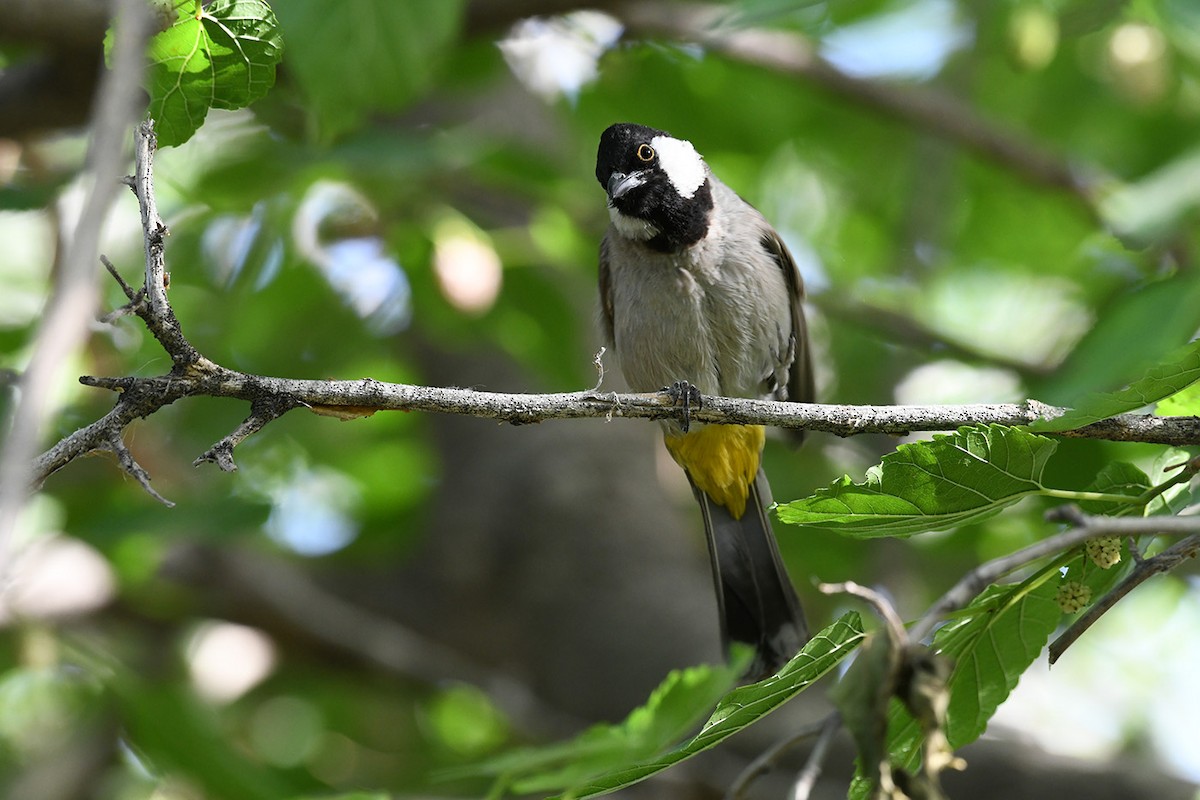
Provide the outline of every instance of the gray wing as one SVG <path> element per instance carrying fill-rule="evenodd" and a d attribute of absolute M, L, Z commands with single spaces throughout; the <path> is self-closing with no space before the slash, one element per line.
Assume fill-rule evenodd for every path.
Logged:
<path fill-rule="evenodd" d="M 600 249 L 598 279 L 602 333 L 604 337 L 604 342 L 610 350 L 614 347 L 614 320 L 609 259 L 609 242 L 607 234 L 602 240 Z"/>
<path fill-rule="evenodd" d="M 793 402 L 813 402 L 815 398 L 815 388 L 809 342 L 803 308 L 804 289 L 802 280 L 795 262 L 777 233 L 769 228 L 763 235 L 761 242 L 763 246 L 778 264 L 783 273 L 791 298 L 792 327 L 790 348 L 792 360 L 788 368 L 788 380 L 786 386 L 776 389 L 776 398 Z M 803 439 L 803 431 L 789 429 L 788 433 L 798 439 Z"/>

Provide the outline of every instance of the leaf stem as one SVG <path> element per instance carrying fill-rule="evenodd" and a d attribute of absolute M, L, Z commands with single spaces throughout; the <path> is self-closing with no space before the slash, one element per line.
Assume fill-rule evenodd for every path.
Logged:
<path fill-rule="evenodd" d="M 1045 496 L 1075 502 L 1095 501 L 1134 505 L 1146 503 L 1142 495 L 1134 496 L 1109 493 L 1049 488 L 1043 487 L 1039 492 Z"/>

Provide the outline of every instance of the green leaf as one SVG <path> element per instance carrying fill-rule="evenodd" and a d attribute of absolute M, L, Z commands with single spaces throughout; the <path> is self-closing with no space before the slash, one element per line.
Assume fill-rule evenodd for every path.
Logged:
<path fill-rule="evenodd" d="M 1087 487 L 1087 491 L 1092 492 L 1136 497 L 1142 495 L 1151 488 L 1151 481 L 1144 471 L 1135 465 L 1128 462 L 1110 462 L 1103 467 L 1091 484 Z M 1079 503 L 1081 509 L 1090 514 L 1102 514 L 1131 509 L 1130 505 L 1096 500 L 1086 500 Z"/>
<path fill-rule="evenodd" d="M 636 783 L 698 753 L 713 747 L 776 709 L 809 686 L 837 665 L 858 646 L 864 636 L 860 617 L 853 611 L 814 636 L 797 655 L 775 675 L 760 682 L 735 689 L 722 699 L 699 733 L 686 743 L 654 760 L 617 769 L 596 777 L 586 785 L 574 787 L 556 799 L 583 798 L 606 794 Z"/>
<path fill-rule="evenodd" d="M 1120 414 L 1131 412 L 1174 394 L 1200 379 L 1200 339 L 1174 351 L 1126 388 L 1116 392 L 1097 393 L 1087 396 L 1071 411 L 1055 419 L 1039 421 L 1029 426 L 1031 430 L 1047 432 L 1070 430 Z"/>
<path fill-rule="evenodd" d="M 1021 675 L 1035 660 L 1056 628 L 1062 613 L 1054 598 L 1057 591 L 1056 570 L 1021 584 L 989 587 L 966 609 L 969 615 L 953 620 L 936 633 L 933 644 L 938 651 L 955 659 L 955 668 L 950 680 L 950 701 L 947 730 L 950 742 L 956 748 L 969 744 L 982 734 L 990 718 L 1016 685 Z"/>
<path fill-rule="evenodd" d="M 1145 281 L 1126 291 L 1117 291 L 1095 309 L 1094 323 L 1052 375 L 1035 382 L 1031 395 L 1054 405 L 1075 405 L 1086 393 L 1109 391 L 1128 385 L 1143 374 L 1147 366 L 1161 361 L 1193 337 L 1200 326 L 1200 273 L 1185 269 L 1170 275 Z"/>
<path fill-rule="evenodd" d="M 455 771 L 447 777 L 487 774 L 499 775 L 507 788 L 518 794 L 562 791 L 560 797 L 583 798 L 609 793 L 638 782 L 715 745 L 773 711 L 831 670 L 859 644 L 864 636 L 859 614 L 851 612 L 814 636 L 804 648 L 773 677 L 726 692 L 739 669 L 699 667 L 672 673 L 645 703 L 620 724 L 595 726 L 569 742 L 518 751 L 488 761 L 478 767 Z M 679 746 L 674 745 L 716 705 L 697 735 Z"/>
<path fill-rule="evenodd" d="M 881 464 L 868 470 L 866 482 L 857 485 L 846 476 L 811 497 L 777 506 L 778 517 L 785 523 L 823 528 L 859 538 L 911 535 L 917 533 L 945 529 L 988 517 L 1026 496 L 1041 491 L 1041 479 L 1046 462 L 1058 446 L 1052 440 L 1012 428 L 996 425 L 962 428 L 953 434 L 935 436 L 932 441 L 906 444 L 883 458 Z"/>
<path fill-rule="evenodd" d="M 645 704 L 637 708 L 621 723 L 595 725 L 570 741 L 545 746 L 521 749 L 487 760 L 482 765 L 446 772 L 445 777 L 459 777 L 475 775 L 501 775 L 518 784 L 523 792 L 550 791 L 584 781 L 611 768 L 653 756 L 676 743 L 704 719 L 704 715 L 734 686 L 740 667 L 715 667 L 706 665 L 673 671 L 653 692 Z"/>
<path fill-rule="evenodd" d="M 304 91 L 322 137 L 327 138 L 355 127 L 371 112 L 399 110 L 430 85 L 439 56 L 448 51 L 459 27 L 463 0 L 340 0 L 335 14 L 326 0 L 289 0 L 278 7 L 279 18 L 289 42 L 289 66 Z"/>
<path fill-rule="evenodd" d="M 990 586 L 934 635 L 934 649 L 956 661 L 949 683 L 950 701 L 948 710 L 947 735 L 951 746 L 957 749 L 977 739 L 1000 704 L 1008 697 L 1021 675 L 1038 656 L 1061 619 L 1062 613 L 1055 601 L 1057 571 L 1049 569 L 1020 584 Z M 889 713 L 888 749 L 893 762 L 911 771 L 919 766 L 922 737 L 919 725 L 899 701 L 893 701 Z M 849 794 L 850 798 L 866 798 L 871 785 L 859 772 Z"/>
<path fill-rule="evenodd" d="M 1193 383 L 1176 393 L 1157 402 L 1155 412 L 1156 416 L 1200 416 L 1200 383 Z"/>
<path fill-rule="evenodd" d="M 276 65 L 282 56 L 282 41 L 273 12 L 265 0 L 216 0 L 204 8 L 181 14 L 175 24 L 152 39 L 148 48 L 149 66 L 147 80 L 151 99 L 148 113 L 155 121 L 159 146 L 179 145 L 190 138 L 203 122 L 210 107 L 234 109 L 243 107 L 262 97 L 274 83 Z"/>

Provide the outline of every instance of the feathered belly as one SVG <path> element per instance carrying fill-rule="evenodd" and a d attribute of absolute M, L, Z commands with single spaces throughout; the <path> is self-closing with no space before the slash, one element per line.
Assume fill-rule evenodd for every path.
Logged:
<path fill-rule="evenodd" d="M 632 390 L 642 392 L 654 391 L 685 379 L 706 394 L 720 394 L 720 382 L 710 326 L 705 318 L 703 297 L 689 279 L 679 280 L 682 286 L 656 287 L 620 287 L 614 303 L 614 346 L 627 382 Z"/>

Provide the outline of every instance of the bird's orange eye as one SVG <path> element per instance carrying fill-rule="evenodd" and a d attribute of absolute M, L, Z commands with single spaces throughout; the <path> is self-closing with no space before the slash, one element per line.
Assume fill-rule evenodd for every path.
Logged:
<path fill-rule="evenodd" d="M 648 144 L 640 144 L 636 152 L 638 159 L 644 162 L 651 162 L 655 157 L 655 150 Z"/>

